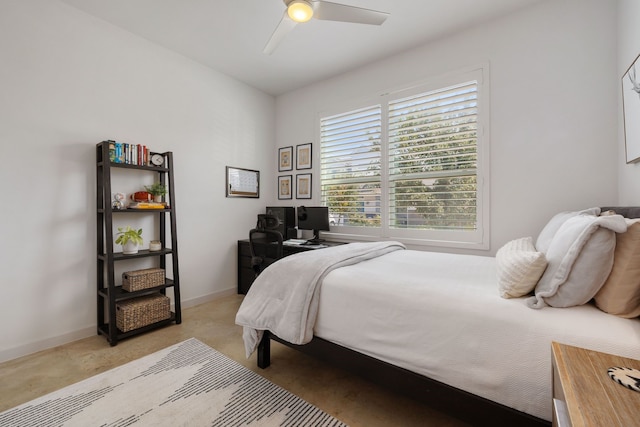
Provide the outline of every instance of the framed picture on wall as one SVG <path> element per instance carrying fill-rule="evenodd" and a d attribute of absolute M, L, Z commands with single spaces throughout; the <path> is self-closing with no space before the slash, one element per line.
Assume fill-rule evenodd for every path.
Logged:
<path fill-rule="evenodd" d="M 626 159 L 626 163 L 632 163 L 640 160 L 640 66 L 639 55 L 633 62 L 622 77 L 623 108 L 624 114 L 625 146 Z"/>
<path fill-rule="evenodd" d="M 292 175 L 287 175 L 283 176 L 278 176 L 278 199 L 281 200 L 292 199 Z"/>
<path fill-rule="evenodd" d="M 226 166 L 226 197 L 238 197 L 259 198 L 259 190 L 260 172 L 255 170 Z"/>
<path fill-rule="evenodd" d="M 296 199 L 311 199 L 311 186 L 312 174 L 300 174 L 296 175 Z"/>
<path fill-rule="evenodd" d="M 312 169 L 312 143 L 308 143 L 306 144 L 296 145 L 296 169 Z"/>
<path fill-rule="evenodd" d="M 285 147 L 279 149 L 278 171 L 280 172 L 287 171 L 291 171 L 293 168 L 293 146 Z"/>

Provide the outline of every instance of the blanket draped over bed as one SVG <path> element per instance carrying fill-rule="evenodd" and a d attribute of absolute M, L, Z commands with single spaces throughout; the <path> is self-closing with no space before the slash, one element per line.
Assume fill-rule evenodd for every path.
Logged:
<path fill-rule="evenodd" d="M 243 326 L 243 336 L 247 358 L 255 351 L 264 331 L 269 330 L 279 337 L 295 344 L 307 344 L 313 337 L 313 329 L 318 311 L 320 283 L 326 274 L 339 267 L 351 265 L 398 250 L 406 249 L 400 242 L 391 242 L 353 243 L 299 253 L 284 258 L 266 268 L 255 280 L 242 303 L 236 316 L 236 324 Z"/>

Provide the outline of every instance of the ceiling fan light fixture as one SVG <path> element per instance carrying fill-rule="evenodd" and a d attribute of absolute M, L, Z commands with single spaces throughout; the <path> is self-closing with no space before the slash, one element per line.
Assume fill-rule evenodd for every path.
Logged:
<path fill-rule="evenodd" d="M 303 23 L 308 21 L 312 18 L 313 14 L 313 8 L 309 2 L 304 0 L 295 0 L 288 4 L 287 12 L 290 18 L 294 21 L 299 23 Z"/>

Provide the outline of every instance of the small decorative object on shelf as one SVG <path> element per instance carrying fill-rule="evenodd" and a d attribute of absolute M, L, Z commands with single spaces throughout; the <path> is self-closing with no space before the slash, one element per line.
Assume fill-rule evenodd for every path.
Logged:
<path fill-rule="evenodd" d="M 162 201 L 162 197 L 166 195 L 167 193 L 167 187 L 159 182 L 157 182 L 149 186 L 144 187 L 147 192 L 150 193 L 153 198 L 154 202 L 158 203 Z"/>
<path fill-rule="evenodd" d="M 150 156 L 150 165 L 161 167 L 164 163 L 164 157 L 162 154 L 156 153 L 151 153 Z"/>
<path fill-rule="evenodd" d="M 127 228 L 118 227 L 117 240 L 116 238 L 115 243 L 123 246 L 123 254 L 134 254 L 138 252 L 138 246 L 143 244 L 142 229 L 137 230 L 133 229 L 129 226 L 125 227 Z"/>
<path fill-rule="evenodd" d="M 131 200 L 135 202 L 144 202 L 151 201 L 152 196 L 150 195 L 152 194 L 147 191 L 140 191 L 133 193 L 131 196 Z"/>
<path fill-rule="evenodd" d="M 159 286 L 165 283 L 165 270 L 160 268 L 150 268 L 146 269 L 131 271 L 123 273 L 122 278 L 123 282 L 122 289 L 128 292 L 132 292 Z"/>
<path fill-rule="evenodd" d="M 113 196 L 113 203 L 112 205 L 113 209 L 118 209 L 116 210 L 124 209 L 126 208 L 125 201 L 126 197 L 124 193 L 115 193 Z"/>
<path fill-rule="evenodd" d="M 181 309 L 178 250 L 175 214 L 173 152 L 153 153 L 144 145 L 126 144 L 110 140 L 96 144 L 96 168 L 97 270 L 96 282 L 97 286 L 97 332 L 105 337 L 111 346 L 117 345 L 120 340 L 173 324 L 181 324 Z M 125 246 L 121 253 L 115 250 L 118 244 L 143 243 L 142 230 L 129 227 L 119 227 L 115 217 L 124 217 L 136 216 L 145 218 L 145 233 L 150 232 L 157 238 L 149 243 L 149 249 L 131 251 Z M 115 176 L 118 180 L 137 181 L 141 184 L 155 182 L 154 187 L 165 191 L 159 202 L 154 202 L 150 191 L 136 191 L 129 197 L 113 192 L 111 185 Z M 127 268 L 144 259 L 143 267 L 152 267 L 141 270 L 127 271 L 120 280 L 116 273 L 118 263 L 125 260 Z"/>
<path fill-rule="evenodd" d="M 123 332 L 126 332 L 164 320 L 171 318 L 170 305 L 170 299 L 160 293 L 152 295 L 128 300 L 121 302 L 116 305 L 117 315 L 117 328 Z"/>

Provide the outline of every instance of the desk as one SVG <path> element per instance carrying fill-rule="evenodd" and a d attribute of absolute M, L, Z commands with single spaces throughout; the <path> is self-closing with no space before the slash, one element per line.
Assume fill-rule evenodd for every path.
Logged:
<path fill-rule="evenodd" d="M 255 274 L 251 266 L 251 252 L 249 238 L 242 240 L 238 240 L 237 251 L 238 275 L 237 286 L 238 294 L 246 294 L 254 280 Z M 283 245 L 283 257 L 297 253 L 312 250 L 320 250 L 323 248 L 315 248 L 303 245 L 290 246 L 288 245 Z M 271 257 L 267 256 L 265 261 L 267 265 L 276 261 L 276 244 L 263 243 L 268 246 L 266 254 L 273 253 Z M 326 241 L 321 244 L 328 246 L 335 246 L 345 244 L 345 242 L 340 242 Z"/>

